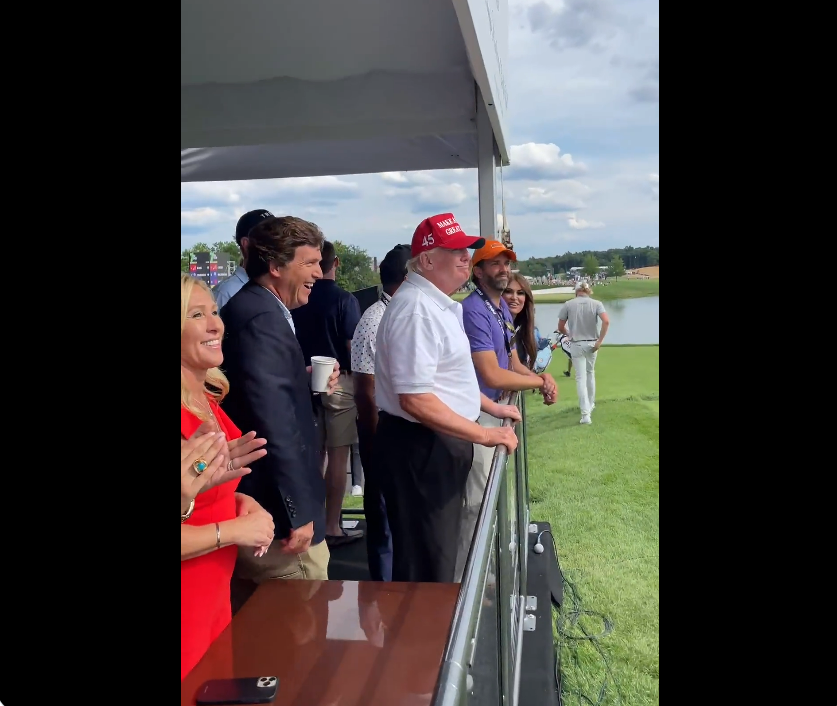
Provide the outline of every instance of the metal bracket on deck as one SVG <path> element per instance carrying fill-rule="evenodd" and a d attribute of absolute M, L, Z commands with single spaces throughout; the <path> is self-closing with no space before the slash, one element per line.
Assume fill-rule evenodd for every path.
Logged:
<path fill-rule="evenodd" d="M 523 625 L 523 630 L 529 632 L 535 631 L 536 627 L 536 616 L 532 614 L 526 614 L 524 618 Z"/>
<path fill-rule="evenodd" d="M 538 602 L 537 600 L 537 596 L 526 596 L 525 607 L 525 611 L 536 611 Z"/>

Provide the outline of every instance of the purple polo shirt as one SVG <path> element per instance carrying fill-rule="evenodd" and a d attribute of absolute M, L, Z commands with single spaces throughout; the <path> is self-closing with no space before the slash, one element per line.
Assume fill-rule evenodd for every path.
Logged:
<path fill-rule="evenodd" d="M 509 356 L 503 340 L 504 335 L 511 342 L 512 332 L 508 329 L 502 330 L 495 314 L 486 305 L 484 301 L 477 292 L 473 292 L 462 301 L 464 331 L 469 339 L 471 352 L 495 351 L 499 365 L 502 369 L 509 369 Z M 486 385 L 477 370 L 477 378 L 481 392 L 494 401 L 498 400 L 502 391 L 492 389 Z M 513 324 L 513 318 L 505 301 L 501 296 L 499 309 L 505 321 Z"/>

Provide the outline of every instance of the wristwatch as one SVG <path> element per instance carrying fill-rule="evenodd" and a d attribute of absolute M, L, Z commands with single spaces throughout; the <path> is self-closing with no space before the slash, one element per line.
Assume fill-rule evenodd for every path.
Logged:
<path fill-rule="evenodd" d="M 192 514 L 194 509 L 195 503 L 194 499 L 192 499 L 189 507 L 186 513 L 181 515 L 181 523 L 183 523 L 190 518 Z"/>

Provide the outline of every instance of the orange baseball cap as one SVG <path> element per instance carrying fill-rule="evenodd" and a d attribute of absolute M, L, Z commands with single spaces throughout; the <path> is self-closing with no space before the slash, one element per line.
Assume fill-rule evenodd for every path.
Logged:
<path fill-rule="evenodd" d="M 495 240 L 486 240 L 485 245 L 474 252 L 471 263 L 472 267 L 483 260 L 505 255 L 512 261 L 518 261 L 514 251 L 507 248 L 501 241 Z"/>

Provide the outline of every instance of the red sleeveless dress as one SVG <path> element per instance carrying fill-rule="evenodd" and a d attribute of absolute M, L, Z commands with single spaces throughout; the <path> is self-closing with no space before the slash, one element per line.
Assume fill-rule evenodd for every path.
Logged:
<path fill-rule="evenodd" d="M 231 545 L 198 557 L 181 562 L 181 681 L 200 660 L 211 644 L 231 621 L 230 583 L 237 556 L 237 546 Z M 199 526 L 230 520 L 236 518 L 236 504 L 234 496 L 239 480 L 235 479 L 199 494 L 196 498 L 193 513 L 184 524 Z M 211 408 L 228 441 L 241 437 L 242 433 L 216 403 L 210 400 Z M 188 439 L 203 421 L 185 409 L 181 407 L 181 434 Z"/>

